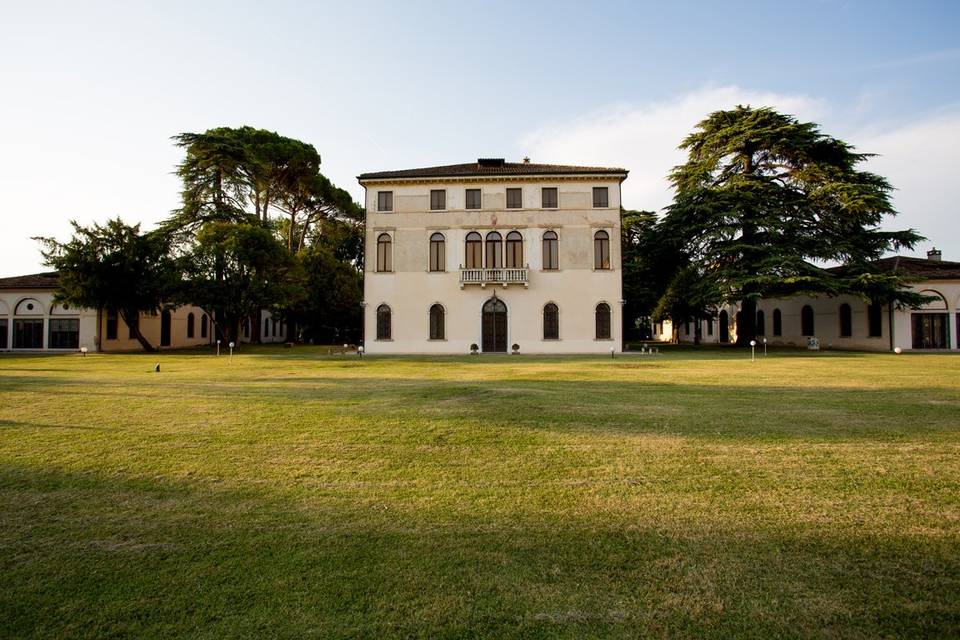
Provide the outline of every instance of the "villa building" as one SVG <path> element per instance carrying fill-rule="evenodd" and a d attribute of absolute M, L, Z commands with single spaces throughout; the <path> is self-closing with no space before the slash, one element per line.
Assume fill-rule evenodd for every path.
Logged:
<path fill-rule="evenodd" d="M 119 315 L 91 309 L 81 309 L 54 303 L 54 295 L 59 281 L 56 271 L 0 279 L 0 351 L 34 351 L 69 352 L 85 348 L 89 351 L 137 351 L 143 348 Z M 161 349 L 183 349 L 215 343 L 214 329 L 208 315 L 200 308 L 188 305 L 140 316 L 140 330 L 149 343 Z M 285 342 L 287 329 L 285 323 L 272 317 L 268 311 L 262 311 L 260 326 L 260 342 Z M 251 342 L 249 322 L 241 328 L 240 342 Z"/>
<path fill-rule="evenodd" d="M 939 250 L 933 249 L 923 258 L 897 256 L 881 259 L 875 263 L 881 270 L 899 273 L 913 280 L 912 289 L 934 299 L 918 309 L 899 308 L 895 305 L 870 304 L 855 296 L 823 297 L 798 296 L 789 298 L 764 300 L 758 304 L 756 323 L 758 339 L 771 345 L 794 346 L 807 346 L 810 339 L 815 338 L 820 348 L 879 351 L 916 350 L 960 351 L 960 262 L 943 261 Z M 679 342 L 726 343 L 736 341 L 737 305 L 725 305 L 715 318 L 696 322 L 681 322 L 677 328 L 668 323 L 660 323 L 655 328 L 655 339 L 670 340 L 675 328 Z"/>
<path fill-rule="evenodd" d="M 620 235 L 620 185 L 627 176 L 626 169 L 508 162 L 501 159 L 481 159 L 465 164 L 363 174 L 357 178 L 365 190 L 366 223 L 364 297 L 364 342 L 367 353 L 468 353 L 473 345 L 483 352 L 507 352 L 516 346 L 522 353 L 607 353 L 622 350 Z"/>

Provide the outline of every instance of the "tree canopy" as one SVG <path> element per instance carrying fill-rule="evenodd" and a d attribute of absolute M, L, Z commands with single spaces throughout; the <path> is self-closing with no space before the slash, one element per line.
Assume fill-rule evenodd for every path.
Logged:
<path fill-rule="evenodd" d="M 763 298 L 802 294 L 819 295 L 854 294 L 876 300 L 898 300 L 914 304 L 916 295 L 905 289 L 906 282 L 898 276 L 878 273 L 870 264 L 889 250 L 911 247 L 922 238 L 912 230 L 886 231 L 879 228 L 884 218 L 896 214 L 890 199 L 891 185 L 882 177 L 859 168 L 871 155 L 856 152 L 851 145 L 822 133 L 816 124 L 803 122 L 769 108 L 739 107 L 710 114 L 680 145 L 688 154 L 687 162 L 674 168 L 669 176 L 676 195 L 661 224 L 665 237 L 677 242 L 688 257 L 695 273 L 708 282 L 703 290 L 716 289 L 719 302 L 741 303 L 742 325 L 737 328 L 738 341 L 747 342 L 755 337 L 756 302 Z M 840 272 L 824 268 L 831 261 L 848 266 Z"/>
<path fill-rule="evenodd" d="M 119 219 L 110 220 L 104 225 L 94 224 L 88 228 L 71 221 L 74 232 L 70 241 L 63 244 L 51 238 L 36 238 L 41 242 L 44 262 L 59 272 L 59 286 L 55 294 L 55 300 L 78 306 L 118 313 L 145 350 L 153 352 L 154 348 L 139 330 L 139 313 L 159 310 L 176 282 L 177 273 L 170 257 L 170 244 L 168 235 L 160 232 L 141 233 L 139 225 L 128 226 Z"/>
<path fill-rule="evenodd" d="M 170 229 L 193 231 L 205 222 L 257 222 L 270 227 L 272 212 L 286 219 L 284 238 L 289 251 L 295 252 L 303 248 L 311 226 L 323 218 L 337 217 L 356 220 L 362 217 L 362 211 L 347 192 L 337 187 L 320 172 L 321 156 L 312 145 L 265 130 L 245 126 L 238 128 L 219 127 L 202 133 L 181 133 L 173 139 L 185 152 L 185 157 L 176 170 L 183 183 L 182 206 L 167 223 Z"/>
<path fill-rule="evenodd" d="M 238 340 L 240 323 L 259 316 L 259 311 L 263 309 L 282 311 L 299 303 L 302 292 L 302 285 L 294 258 L 269 230 L 259 225 L 247 223 L 207 222 L 197 233 L 188 252 L 180 260 L 183 279 L 176 296 L 181 302 L 194 304 L 206 310 L 210 316 L 216 318 L 218 333 L 231 342 Z"/>

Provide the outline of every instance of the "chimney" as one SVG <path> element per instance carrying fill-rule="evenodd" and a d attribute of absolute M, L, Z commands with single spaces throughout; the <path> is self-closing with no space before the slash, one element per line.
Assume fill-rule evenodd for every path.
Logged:
<path fill-rule="evenodd" d="M 941 251 L 934 247 L 927 252 L 927 259 L 931 261 L 941 261 L 942 255 Z"/>

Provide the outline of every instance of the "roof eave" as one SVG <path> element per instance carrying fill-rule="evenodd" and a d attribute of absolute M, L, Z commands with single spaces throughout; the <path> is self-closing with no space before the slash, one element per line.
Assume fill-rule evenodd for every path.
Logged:
<path fill-rule="evenodd" d="M 525 173 L 512 173 L 492 174 L 479 172 L 454 175 L 439 176 L 426 174 L 398 176 L 382 176 L 367 174 L 362 174 L 356 177 L 361 186 L 370 183 L 393 183 L 430 181 L 435 182 L 453 182 L 465 180 L 508 181 L 527 180 L 531 179 L 544 180 L 554 179 L 559 180 L 575 178 L 580 179 L 588 178 L 601 179 L 617 179 L 621 182 L 628 177 L 629 170 L 602 172 L 597 171 L 591 172 Z"/>

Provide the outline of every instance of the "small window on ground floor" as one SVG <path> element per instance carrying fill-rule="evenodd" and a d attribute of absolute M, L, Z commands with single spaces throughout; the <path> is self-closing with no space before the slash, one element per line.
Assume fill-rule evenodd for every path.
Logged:
<path fill-rule="evenodd" d="M 118 336 L 118 315 L 116 311 L 110 311 L 107 313 L 106 324 L 106 340 L 116 340 Z"/>
<path fill-rule="evenodd" d="M 801 311 L 801 334 L 806 337 L 810 337 L 814 335 L 815 328 L 814 325 L 814 313 L 812 307 L 809 305 L 804 305 Z"/>
<path fill-rule="evenodd" d="M 840 305 L 839 310 L 840 337 L 852 337 L 852 310 L 849 304 L 844 303 Z"/>
<path fill-rule="evenodd" d="M 392 332 L 392 323 L 391 310 L 389 306 L 385 304 L 378 306 L 377 310 L 376 339 L 379 340 L 390 340 Z"/>
<path fill-rule="evenodd" d="M 595 311 L 596 339 L 603 340 L 611 338 L 611 311 L 609 305 L 605 303 L 601 303 L 596 306 Z"/>
<path fill-rule="evenodd" d="M 445 340 L 445 315 L 443 307 L 439 304 L 435 304 L 430 307 L 429 314 L 429 340 Z"/>
<path fill-rule="evenodd" d="M 557 305 L 553 303 L 549 303 L 544 306 L 543 315 L 543 340 L 559 340 L 559 313 Z"/>
<path fill-rule="evenodd" d="M 869 337 L 882 337 L 882 314 L 883 308 L 881 304 L 877 303 L 868 304 L 868 333 Z"/>
<path fill-rule="evenodd" d="M 15 319 L 13 327 L 13 348 L 18 349 L 43 349 L 43 319 Z"/>
<path fill-rule="evenodd" d="M 912 345 L 914 349 L 949 349 L 948 314 L 944 313 L 911 313 L 912 323 Z"/>
<path fill-rule="evenodd" d="M 75 349 L 79 348 L 79 319 L 75 318 L 51 318 L 49 321 L 49 331 L 48 348 L 53 349 Z"/>

